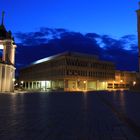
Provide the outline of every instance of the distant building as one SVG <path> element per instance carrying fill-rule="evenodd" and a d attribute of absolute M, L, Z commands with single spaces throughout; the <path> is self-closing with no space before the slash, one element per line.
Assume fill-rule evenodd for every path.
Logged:
<path fill-rule="evenodd" d="M 9 92 L 14 90 L 14 86 L 15 72 L 15 65 L 14 67 L 15 61 L 15 52 L 16 44 L 15 46 L 14 41 L 12 35 L 10 31 L 8 33 L 4 25 L 4 14 L 3 12 L 2 18 L 2 22 L 0 26 L 0 50 L 2 50 L 2 55 L 0 59 L 0 92 Z"/>
<path fill-rule="evenodd" d="M 115 80 L 110 82 L 109 84 L 108 82 L 108 89 L 130 89 L 128 88 L 132 87 L 136 85 L 136 81 L 137 73 L 134 71 L 125 71 L 115 70 Z"/>
<path fill-rule="evenodd" d="M 135 81 L 135 73 L 134 75 L 129 72 L 123 72 L 123 77 L 121 72 L 117 71 L 116 73 L 114 64 L 112 62 L 104 61 L 99 60 L 97 56 L 72 52 L 67 52 L 48 57 L 37 61 L 25 68 L 20 71 L 20 81 L 22 81 L 23 85 L 23 87 L 27 90 L 54 90 L 75 91 L 83 91 L 104 90 L 112 89 L 125 88 L 129 88 L 130 85 L 132 81 Z M 133 78 L 131 79 L 127 78 L 131 75 Z"/>

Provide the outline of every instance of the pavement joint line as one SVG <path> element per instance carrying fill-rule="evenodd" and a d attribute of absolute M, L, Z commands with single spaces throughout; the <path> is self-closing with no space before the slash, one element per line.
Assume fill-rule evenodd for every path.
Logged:
<path fill-rule="evenodd" d="M 111 109 L 112 112 L 117 116 L 119 120 L 125 124 L 129 129 L 130 127 L 130 129 L 133 133 L 134 135 L 140 138 L 140 126 L 137 125 L 133 120 L 128 117 L 127 116 L 124 112 L 121 111 L 120 113 L 116 108 L 114 104 L 113 106 L 113 103 L 109 102 L 108 100 L 103 97 L 103 95 L 98 95 L 99 99 L 107 106 Z"/>

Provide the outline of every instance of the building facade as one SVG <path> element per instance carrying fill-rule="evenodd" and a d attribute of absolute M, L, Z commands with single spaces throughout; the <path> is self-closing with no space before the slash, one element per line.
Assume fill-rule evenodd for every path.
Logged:
<path fill-rule="evenodd" d="M 134 71 L 125 71 L 115 70 L 115 80 L 108 83 L 108 89 L 117 89 L 115 90 L 120 89 L 128 89 L 136 85 L 137 84 L 136 79 L 137 81 L 137 73 Z"/>
<path fill-rule="evenodd" d="M 14 67 L 15 61 L 15 50 L 16 46 L 13 39 L 12 35 L 10 31 L 8 32 L 5 27 L 4 24 L 4 12 L 2 15 L 2 22 L 0 26 L 0 50 L 2 50 L 2 56 L 0 58 L 0 92 L 9 92 L 14 91 L 14 87 L 15 71 L 15 65 Z"/>
<path fill-rule="evenodd" d="M 128 81 L 126 77 L 128 77 L 128 73 L 130 72 L 124 72 L 123 78 L 120 71 L 115 71 L 115 67 L 113 63 L 107 61 L 103 61 L 99 60 L 97 56 L 78 53 L 72 52 L 66 52 L 64 53 L 45 58 L 37 61 L 33 63 L 29 66 L 25 68 L 20 71 L 20 81 L 22 82 L 23 86 L 26 90 L 54 90 L 75 91 L 87 91 L 100 90 L 117 89 L 122 87 L 123 88 L 128 88 L 130 85 L 130 81 L 134 81 L 135 79 Z M 117 86 L 118 83 L 118 88 Z"/>
<path fill-rule="evenodd" d="M 136 72 L 124 71 L 115 70 L 115 65 L 112 63 L 107 61 L 103 61 L 99 60 L 97 56 L 78 53 L 72 52 L 66 52 L 64 53 L 45 58 L 37 61 L 33 63 L 29 66 L 25 68 L 20 71 L 20 80 L 23 85 L 23 88 L 27 90 L 54 90 L 75 91 L 84 91 L 105 90 L 109 90 L 128 89 L 136 84 Z"/>

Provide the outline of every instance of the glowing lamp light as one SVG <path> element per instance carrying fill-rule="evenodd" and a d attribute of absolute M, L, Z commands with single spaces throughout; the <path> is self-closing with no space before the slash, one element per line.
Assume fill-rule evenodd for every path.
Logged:
<path fill-rule="evenodd" d="M 124 80 L 120 80 L 121 84 L 123 81 Z"/>
<path fill-rule="evenodd" d="M 14 82 L 17 80 L 14 78 L 11 80 Z"/>
<path fill-rule="evenodd" d="M 86 82 L 87 81 L 84 81 L 84 85 Z"/>
<path fill-rule="evenodd" d="M 136 81 L 133 81 L 133 86 L 137 85 L 136 84 Z"/>
<path fill-rule="evenodd" d="M 21 84 L 25 83 L 23 82 L 25 81 L 21 81 Z"/>

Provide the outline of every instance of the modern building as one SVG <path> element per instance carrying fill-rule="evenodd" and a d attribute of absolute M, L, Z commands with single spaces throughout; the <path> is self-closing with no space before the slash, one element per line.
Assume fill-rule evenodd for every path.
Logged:
<path fill-rule="evenodd" d="M 97 90 L 103 90 L 107 89 L 107 82 L 111 81 L 115 79 L 115 68 L 113 63 L 105 61 L 100 61 L 97 56 L 84 54 L 73 52 L 66 52 L 56 55 L 52 56 L 39 60 L 35 62 L 31 65 L 25 68 L 20 71 L 20 80 L 25 82 L 24 83 L 24 88 L 27 89 L 40 89 L 44 90 L 49 89 L 55 90 L 56 89 L 60 89 L 66 91 Z"/>
<path fill-rule="evenodd" d="M 135 80 L 135 73 L 127 72 L 123 72 L 117 71 L 115 70 L 115 66 L 112 62 L 104 61 L 99 60 L 97 56 L 93 55 L 79 53 L 73 52 L 67 52 L 48 57 L 37 61 L 33 63 L 29 66 L 25 68 L 20 71 L 20 81 L 22 82 L 23 86 L 26 90 L 54 90 L 75 91 L 86 91 L 101 90 L 116 89 L 125 88 L 129 88 L 130 84 L 134 82 Z"/>
<path fill-rule="evenodd" d="M 15 65 L 14 67 L 15 61 L 15 50 L 16 46 L 13 39 L 11 32 L 6 30 L 5 26 L 4 25 L 4 13 L 3 11 L 2 18 L 2 22 L 0 26 L 0 49 L 2 53 L 0 57 L 0 92 L 10 92 L 14 90 L 14 86 L 15 72 Z"/>

